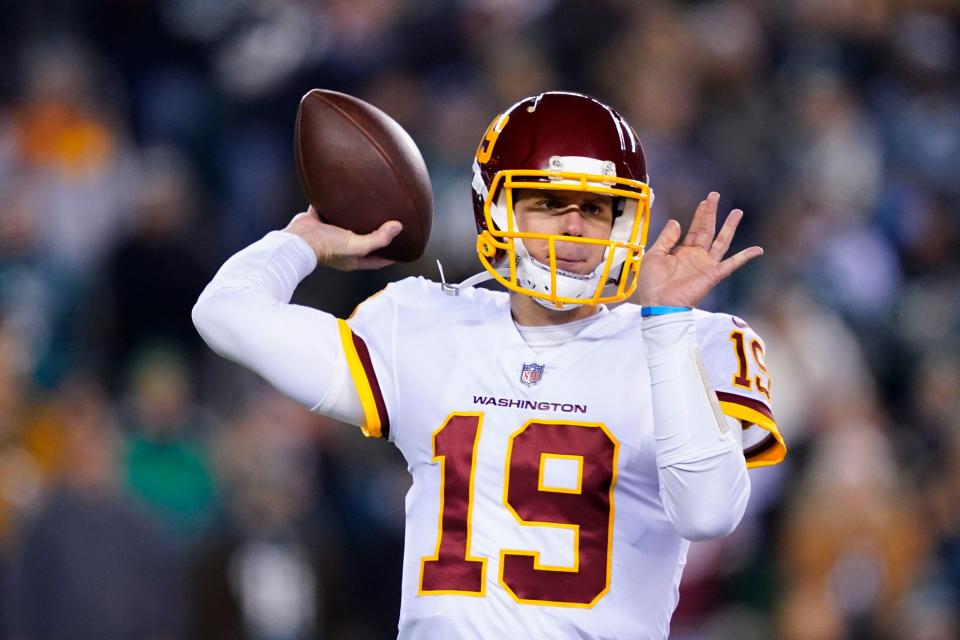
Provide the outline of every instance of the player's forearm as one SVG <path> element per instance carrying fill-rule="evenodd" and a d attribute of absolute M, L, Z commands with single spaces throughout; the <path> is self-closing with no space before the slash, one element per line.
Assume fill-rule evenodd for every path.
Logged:
<path fill-rule="evenodd" d="M 308 408 L 350 422 L 359 422 L 362 416 L 352 388 L 335 318 L 318 310 L 288 303 L 298 283 L 316 267 L 316 256 L 303 240 L 287 232 L 270 232 L 266 237 L 237 253 L 227 261 L 201 295 L 193 310 L 192 317 L 197 330 L 211 348 L 219 354 L 256 372 L 279 390 Z"/>
<path fill-rule="evenodd" d="M 726 536 L 734 530 L 741 520 L 746 508 L 750 493 L 750 484 L 742 454 L 737 451 L 727 451 L 708 458 L 692 462 L 680 462 L 658 469 L 661 499 L 669 519 L 681 536 L 692 541 L 711 539 Z"/>
<path fill-rule="evenodd" d="M 278 303 L 288 303 L 300 282 L 317 267 L 317 258 L 310 246 L 300 237 L 287 231 L 271 231 L 262 238 L 229 258 L 200 296 L 199 303 L 219 290 L 238 288 L 262 291 Z"/>
<path fill-rule="evenodd" d="M 683 537 L 694 540 L 723 536 L 731 532 L 740 521 L 749 497 L 750 486 L 741 447 L 719 406 L 703 372 L 697 351 L 692 313 L 676 313 L 644 319 L 644 339 L 651 379 L 656 453 L 662 500 L 668 517 Z"/>

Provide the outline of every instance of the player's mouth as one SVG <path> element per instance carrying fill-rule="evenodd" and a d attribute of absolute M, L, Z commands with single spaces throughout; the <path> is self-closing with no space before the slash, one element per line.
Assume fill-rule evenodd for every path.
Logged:
<path fill-rule="evenodd" d="M 588 276 L 593 273 L 597 265 L 578 247 L 558 247 L 554 253 L 556 270 L 560 273 L 579 278 Z M 550 256 L 548 252 L 543 252 L 547 255 L 531 255 L 532 260 L 545 270 L 550 271 Z"/>
<path fill-rule="evenodd" d="M 586 257 L 579 257 L 569 253 L 561 255 L 556 255 L 555 259 L 556 269 L 560 272 L 576 276 L 582 276 L 591 273 L 593 270 L 588 263 Z M 545 269 L 549 269 L 550 261 L 548 256 L 541 259 L 537 259 L 544 267 Z"/>
<path fill-rule="evenodd" d="M 577 273 L 581 273 L 586 270 L 586 261 L 582 259 L 565 259 L 558 256 L 556 259 L 556 267 L 560 270 Z"/>

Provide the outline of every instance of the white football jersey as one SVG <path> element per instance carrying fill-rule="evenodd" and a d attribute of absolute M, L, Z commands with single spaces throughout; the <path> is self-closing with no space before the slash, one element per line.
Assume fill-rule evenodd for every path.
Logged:
<path fill-rule="evenodd" d="M 407 499 L 400 638 L 666 638 L 688 545 L 669 524 L 659 495 L 650 388 L 638 305 L 623 304 L 602 315 L 570 342 L 540 355 L 528 348 L 512 320 L 507 293 L 470 288 L 453 297 L 429 280 L 413 277 L 393 284 L 359 306 L 350 320 L 340 322 L 341 337 L 364 410 L 366 435 L 391 439 L 404 455 L 414 480 Z M 763 364 L 763 344 L 746 324 L 730 315 L 697 312 L 695 328 L 702 356 L 724 411 L 770 437 L 747 439 L 748 465 L 776 464 L 786 452 L 769 408 L 770 381 Z"/>

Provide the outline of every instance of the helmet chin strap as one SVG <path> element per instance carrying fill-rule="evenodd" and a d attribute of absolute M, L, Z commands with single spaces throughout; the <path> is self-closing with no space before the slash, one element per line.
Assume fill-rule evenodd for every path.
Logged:
<path fill-rule="evenodd" d="M 602 263 L 591 272 L 587 274 L 579 274 L 561 269 L 556 270 L 558 276 L 564 276 L 579 281 L 596 280 L 599 276 L 601 271 Z M 529 255 L 525 258 L 530 260 L 535 266 L 548 274 L 550 273 L 550 266 Z M 522 258 L 518 255 L 518 264 Z"/>
<path fill-rule="evenodd" d="M 559 303 L 559 305 L 555 304 L 551 301 L 535 297 L 529 296 L 537 303 L 544 308 L 549 310 L 558 312 L 563 311 L 568 311 L 583 305 L 579 305 L 568 303 Z"/>
<path fill-rule="evenodd" d="M 562 297 L 583 298 L 591 297 L 596 293 L 602 262 L 589 274 L 580 274 L 556 268 L 556 279 L 557 293 L 562 293 Z M 517 255 L 517 279 L 525 286 L 535 291 L 550 292 L 551 270 L 549 265 L 543 263 L 525 251 Z M 562 303 L 558 304 L 546 299 L 530 296 L 535 301 L 545 308 L 555 311 L 566 311 L 581 305 L 570 303 Z"/>
<path fill-rule="evenodd" d="M 442 290 L 448 295 L 454 296 L 458 296 L 462 289 L 470 288 L 488 281 L 493 280 L 491 273 L 485 270 L 477 273 L 469 277 L 458 284 L 450 283 L 446 282 L 442 265 L 438 258 L 437 265 L 440 273 Z M 546 308 L 556 311 L 567 310 L 579 305 L 566 304 L 558 307 L 548 300 L 544 300 L 533 296 L 527 296 L 532 298 Z M 603 292 L 605 296 L 612 295 L 616 288 L 616 285 L 611 283 L 605 286 Z M 509 277 L 511 270 L 507 267 L 501 267 L 495 270 L 500 276 Z"/>
<path fill-rule="evenodd" d="M 588 295 L 577 294 L 569 297 L 587 298 L 595 293 L 598 279 L 600 274 L 600 265 L 591 274 L 578 274 L 557 269 L 557 277 L 558 289 L 563 282 L 581 289 Z M 480 272 L 470 277 L 458 284 L 447 283 L 442 265 L 438 259 L 437 264 L 440 275 L 442 290 L 449 295 L 458 296 L 461 289 L 472 287 L 493 279 L 492 275 L 487 271 Z M 528 255 L 523 257 L 518 257 L 518 280 L 524 279 L 528 289 L 539 290 L 537 284 L 528 278 L 523 278 L 521 272 L 531 269 L 536 269 L 536 273 L 546 273 L 547 282 L 549 282 L 550 267 Z M 545 308 L 555 311 L 563 311 L 572 309 L 581 305 L 563 302 L 559 306 L 551 301 L 534 296 L 528 296 Z M 496 270 L 502 276 L 509 277 L 511 270 L 507 267 L 502 267 Z M 543 287 L 545 293 L 549 290 L 549 286 L 545 283 Z M 521 261 L 529 261 L 525 267 Z"/>

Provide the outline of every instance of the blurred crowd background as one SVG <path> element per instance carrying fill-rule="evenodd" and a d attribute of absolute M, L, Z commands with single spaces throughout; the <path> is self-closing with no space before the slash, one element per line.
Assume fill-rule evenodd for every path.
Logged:
<path fill-rule="evenodd" d="M 670 216 L 685 222 L 709 189 L 722 193 L 722 207 L 747 211 L 737 245 L 760 243 L 767 253 L 714 293 L 705 307 L 743 315 L 766 340 L 775 414 L 791 449 L 784 465 L 754 471 L 751 508 L 737 532 L 724 540 L 692 545 L 672 637 L 688 640 L 787 638 L 945 640 L 960 636 L 960 8 L 955 0 L 715 0 L 680 2 L 594 0 L 10 0 L 0 23 L 0 638 L 108 640 L 387 638 L 397 627 L 406 471 L 396 450 L 296 407 L 202 345 L 190 322 L 190 306 L 224 259 L 303 209 L 292 163 L 293 120 L 300 96 L 314 86 L 355 93 L 385 110 L 410 131 L 427 158 L 435 188 L 435 226 L 423 261 L 367 273 L 316 272 L 302 284 L 295 300 L 342 315 L 386 282 L 414 273 L 437 278 L 434 259 L 456 280 L 477 271 L 469 188 L 471 156 L 491 117 L 523 96 L 554 88 L 589 92 L 617 107 L 636 126 L 646 151 L 656 200 L 651 234 Z"/>

